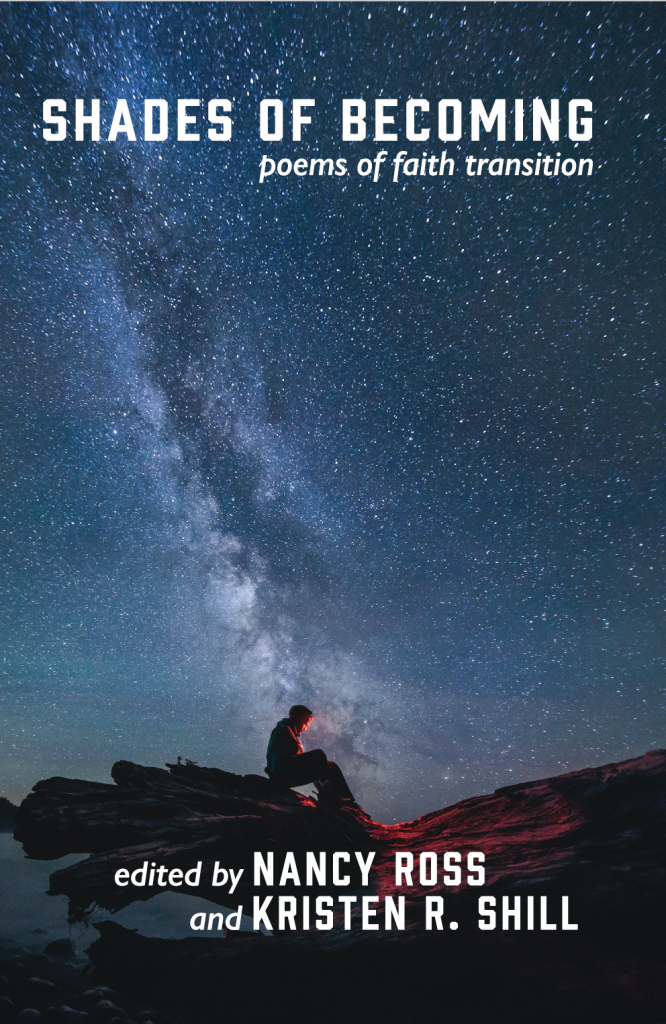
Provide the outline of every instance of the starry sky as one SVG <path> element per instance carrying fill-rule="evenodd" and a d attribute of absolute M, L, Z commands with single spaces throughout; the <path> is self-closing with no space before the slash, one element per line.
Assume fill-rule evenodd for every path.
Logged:
<path fill-rule="evenodd" d="M 321 746 L 342 765 L 361 804 L 380 821 L 400 820 L 509 784 L 622 759 L 664 744 L 664 356 L 664 74 L 665 10 L 662 4 L 119 4 L 5 5 L 0 25 L 2 98 L 0 453 L 2 508 L 0 791 L 17 801 L 41 778 L 56 774 L 104 781 L 119 757 L 157 766 L 179 755 L 239 773 L 262 772 L 268 733 L 292 703 L 305 702 L 317 713 L 305 746 Z M 469 98 L 524 97 L 527 127 L 532 97 L 593 100 L 593 140 L 498 142 L 492 132 L 470 141 Z M 464 157 L 535 157 L 537 152 L 594 160 L 591 177 L 467 177 Z M 406 143 L 403 114 L 408 97 L 461 98 L 464 134 L 459 142 Z M 229 142 L 202 142 L 177 142 L 174 113 L 178 97 L 232 99 L 233 136 Z M 457 163 L 453 177 L 360 177 L 355 164 L 379 151 L 439 154 L 444 147 Z M 261 156 L 347 158 L 345 177 L 257 177 Z M 73 140 L 74 98 L 101 99 L 102 142 Z M 365 142 L 341 142 L 342 98 L 365 97 L 370 131 Z M 162 143 L 142 139 L 143 99 L 168 99 L 171 135 Z M 259 140 L 259 102 L 283 98 L 287 133 L 282 143 Z M 64 97 L 70 122 L 65 142 L 43 141 L 42 102 Z M 372 140 L 374 98 L 397 98 L 397 143 Z M 127 98 L 139 141 L 106 142 L 116 99 Z M 295 96 L 317 100 L 301 143 L 290 138 L 290 103 Z"/>

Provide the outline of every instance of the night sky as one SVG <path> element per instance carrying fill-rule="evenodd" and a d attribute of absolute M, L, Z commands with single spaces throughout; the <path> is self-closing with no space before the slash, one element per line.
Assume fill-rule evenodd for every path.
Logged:
<path fill-rule="evenodd" d="M 18 801 L 38 779 L 56 774 L 104 781 L 117 758 L 159 766 L 179 755 L 239 773 L 262 772 L 268 733 L 293 702 L 305 702 L 317 713 L 305 746 L 322 746 L 345 770 L 360 804 L 381 821 L 407 818 L 501 786 L 622 759 L 664 744 L 664 414 L 665 410 L 664 151 L 666 9 L 660 4 L 219 4 L 5 4 L 0 14 L 2 95 L 0 453 L 2 507 L 0 792 Z M 532 97 L 593 100 L 593 141 L 496 142 L 494 133 L 469 141 L 469 100 L 524 97 L 528 129 Z M 464 156 L 536 157 L 537 152 L 595 160 L 592 177 L 466 177 Z M 459 143 L 406 143 L 403 116 L 408 97 L 462 99 L 463 136 Z M 179 96 L 233 100 L 231 142 L 209 142 L 200 112 L 201 143 L 176 141 L 175 110 Z M 454 176 L 363 179 L 354 168 L 381 149 L 454 156 Z M 301 141 L 267 142 L 259 140 L 260 99 L 315 98 Z M 344 177 L 257 177 L 260 157 L 345 157 L 351 172 Z M 102 142 L 73 140 L 74 98 L 101 99 Z M 345 96 L 367 100 L 369 133 L 366 142 L 341 142 L 340 111 Z M 143 99 L 168 99 L 171 136 L 164 142 L 143 141 Z M 42 101 L 51 96 L 67 100 L 68 138 L 59 144 L 42 139 Z M 397 143 L 374 142 L 374 98 L 397 98 Z M 117 98 L 127 98 L 139 141 L 106 142 Z"/>

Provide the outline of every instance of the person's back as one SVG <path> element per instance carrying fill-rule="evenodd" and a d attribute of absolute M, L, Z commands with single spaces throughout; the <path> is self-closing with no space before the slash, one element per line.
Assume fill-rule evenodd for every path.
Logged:
<path fill-rule="evenodd" d="M 303 753 L 304 749 L 293 726 L 291 718 L 284 718 L 277 723 L 270 736 L 267 752 L 267 775 L 272 776 L 275 771 L 277 758 L 292 756 Z"/>

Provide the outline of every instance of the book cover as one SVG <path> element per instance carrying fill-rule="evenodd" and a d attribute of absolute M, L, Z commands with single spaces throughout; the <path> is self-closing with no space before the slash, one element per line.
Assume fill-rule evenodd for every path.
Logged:
<path fill-rule="evenodd" d="M 662 986 L 666 764 L 664 736 L 664 5 L 638 3 L 6 3 L 0 10 L 2 117 L 1 225 L 2 727 L 0 754 L 3 890 L 1 1013 L 23 1022 L 216 1021 L 222 1012 L 286 1021 L 299 1008 L 324 1020 L 414 1020 L 434 1010 L 467 1020 L 635 1021 L 656 1024 L 666 1015 Z"/>

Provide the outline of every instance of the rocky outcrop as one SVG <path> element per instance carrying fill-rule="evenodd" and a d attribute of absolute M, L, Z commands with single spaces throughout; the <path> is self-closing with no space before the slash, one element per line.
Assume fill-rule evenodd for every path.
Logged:
<path fill-rule="evenodd" d="M 94 905 L 114 912 L 137 900 L 146 900 L 168 888 L 119 888 L 114 882 L 116 870 L 140 866 L 146 860 L 170 868 L 192 866 L 200 860 L 208 865 L 220 858 L 235 868 L 246 868 L 237 894 L 247 900 L 254 850 L 362 850 L 386 830 L 358 810 L 321 808 L 314 801 L 257 775 L 237 776 L 219 769 L 172 765 L 169 771 L 120 762 L 112 766 L 113 785 L 55 778 L 39 782 L 20 807 L 14 835 L 30 858 L 55 859 L 70 853 L 92 852 L 91 858 L 51 875 L 51 895 L 66 894 L 70 900 L 70 920 L 81 920 Z M 225 891 L 211 886 L 210 872 L 206 872 L 195 894 L 223 904 Z"/>
<path fill-rule="evenodd" d="M 98 925 L 100 936 L 90 955 L 113 984 L 133 985 L 154 1001 L 163 997 L 204 1014 L 217 1006 L 222 986 L 239 986 L 250 1012 L 276 1019 L 274 1002 L 295 970 L 300 998 L 317 1000 L 320 1019 L 416 1019 L 433 998 L 472 1020 L 521 1019 L 655 1022 L 666 1013 L 662 983 L 666 957 L 661 905 L 666 887 L 666 751 L 654 751 L 634 760 L 505 788 L 396 826 L 381 825 L 353 807 L 327 808 L 258 776 L 237 776 L 215 769 L 172 764 L 168 771 L 118 762 L 112 769 L 115 786 L 54 778 L 39 783 L 20 807 L 15 832 L 29 857 L 54 858 L 70 852 L 88 852 L 92 856 L 51 876 L 51 893 L 69 896 L 71 919 L 82 919 L 95 904 L 113 911 L 164 889 L 119 887 L 113 882 L 117 869 L 133 870 L 145 862 L 185 869 L 201 861 L 204 867 L 197 893 L 222 906 L 251 908 L 253 895 L 298 895 L 297 930 L 228 935 L 221 940 L 192 938 L 180 942 L 142 938 L 111 922 Z M 278 871 L 290 851 L 302 878 L 306 852 L 351 854 L 351 882 L 346 888 L 326 887 L 254 887 L 252 865 L 254 852 L 273 853 Z M 303 928 L 302 896 L 355 894 L 350 930 L 345 930 L 340 907 L 331 931 Z M 212 863 L 245 869 L 232 898 L 225 887 L 211 887 Z M 384 929 L 383 899 L 405 897 L 404 929 Z M 446 897 L 442 930 L 425 930 L 425 899 L 433 894 Z M 411 851 L 415 865 L 411 884 L 395 885 L 395 851 Z M 462 884 L 444 886 L 442 857 L 447 851 L 461 854 Z M 479 896 L 495 898 L 498 917 L 494 932 L 479 929 Z M 380 931 L 362 930 L 362 896 L 378 897 Z M 485 854 L 485 885 L 468 885 L 467 855 L 472 851 Z M 502 897 L 509 897 L 509 910 L 521 899 L 521 930 L 502 927 Z M 366 888 L 353 864 L 356 852 L 376 855 Z M 424 858 L 425 875 L 419 873 L 420 853 L 436 854 L 437 884 L 428 885 L 433 858 Z M 568 896 L 568 918 L 579 930 L 563 930 L 562 896 Z M 547 921 L 555 930 L 541 930 L 542 896 L 547 898 Z M 527 929 L 533 907 L 534 929 Z"/>

